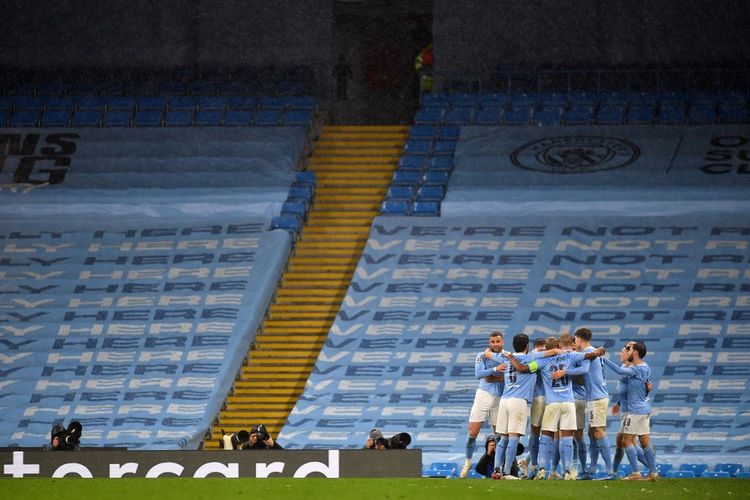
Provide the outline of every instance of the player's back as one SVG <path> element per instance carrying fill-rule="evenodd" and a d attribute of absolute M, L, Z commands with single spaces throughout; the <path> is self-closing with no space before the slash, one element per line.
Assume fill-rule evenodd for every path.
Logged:
<path fill-rule="evenodd" d="M 574 399 L 571 378 L 567 375 L 556 380 L 552 380 L 552 374 L 559 370 L 567 370 L 573 367 L 576 361 L 582 359 L 583 354 L 570 352 L 538 360 L 543 379 L 545 390 L 545 396 L 547 404 L 563 402 L 574 402 Z"/>
<path fill-rule="evenodd" d="M 609 394 L 604 373 L 604 360 L 600 357 L 593 360 L 591 360 L 588 371 L 584 376 L 584 380 L 586 391 L 587 400 L 592 401 L 609 397 Z M 591 352 L 595 350 L 591 345 L 584 350 L 585 353 Z"/>
<path fill-rule="evenodd" d="M 638 414 L 649 414 L 651 411 L 650 401 L 648 396 L 648 392 L 646 388 L 646 384 L 650 377 L 650 368 L 645 362 L 637 365 L 633 365 L 629 368 L 633 369 L 634 375 L 628 378 L 627 385 L 627 400 L 629 413 Z"/>

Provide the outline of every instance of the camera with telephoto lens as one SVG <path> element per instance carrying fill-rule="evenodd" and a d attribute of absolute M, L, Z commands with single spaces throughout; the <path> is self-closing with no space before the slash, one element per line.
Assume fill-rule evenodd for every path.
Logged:
<path fill-rule="evenodd" d="M 399 433 L 385 440 L 385 445 L 386 449 L 406 449 L 411 442 L 411 438 L 410 434 L 406 433 Z"/>
<path fill-rule="evenodd" d="M 252 427 L 251 434 L 256 435 L 258 441 L 265 442 L 271 437 L 266 428 L 265 425 L 261 424 Z"/>
<path fill-rule="evenodd" d="M 82 432 L 82 425 L 77 421 L 72 421 L 69 425 L 67 429 L 60 425 L 53 426 L 51 433 L 51 449 L 56 450 L 75 450 L 79 449 Z"/>

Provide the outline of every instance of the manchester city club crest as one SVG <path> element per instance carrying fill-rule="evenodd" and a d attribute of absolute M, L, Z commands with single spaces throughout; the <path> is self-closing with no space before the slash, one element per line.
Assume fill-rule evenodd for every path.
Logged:
<path fill-rule="evenodd" d="M 640 149 L 632 142 L 622 139 L 608 137 L 588 136 L 560 136 L 545 138 L 525 144 L 514 151 L 511 155 L 511 160 L 515 166 L 525 169 L 550 173 L 567 174 L 582 174 L 625 167 L 635 161 L 640 155 Z"/>

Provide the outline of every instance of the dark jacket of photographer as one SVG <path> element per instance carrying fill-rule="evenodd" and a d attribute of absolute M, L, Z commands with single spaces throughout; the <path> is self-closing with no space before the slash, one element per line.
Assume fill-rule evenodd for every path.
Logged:
<path fill-rule="evenodd" d="M 265 436 L 257 434 L 251 434 L 248 444 L 243 448 L 246 449 L 253 450 L 257 449 L 264 450 L 281 450 L 284 448 L 276 442 L 272 437 L 268 436 L 266 440 L 261 439 Z"/>

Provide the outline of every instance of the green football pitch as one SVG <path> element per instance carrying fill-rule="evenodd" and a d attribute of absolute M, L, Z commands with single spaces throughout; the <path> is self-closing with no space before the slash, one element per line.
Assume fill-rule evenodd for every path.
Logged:
<path fill-rule="evenodd" d="M 320 479 L 316 478 L 296 479 L 280 478 L 258 479 L 229 479 L 213 478 L 205 479 L 171 478 L 147 479 L 134 478 L 114 479 L 25 479 L 0 479 L 0 498 L 5 500 L 68 499 L 105 499 L 112 498 L 136 500 L 155 499 L 161 500 L 226 499 L 327 499 L 336 500 L 389 499 L 442 500 L 487 498 L 488 494 L 500 498 L 572 500 L 651 499 L 685 499 L 708 498 L 721 499 L 750 498 L 750 479 L 661 479 L 656 481 L 510 481 L 439 479 L 418 478 L 410 479 Z"/>

